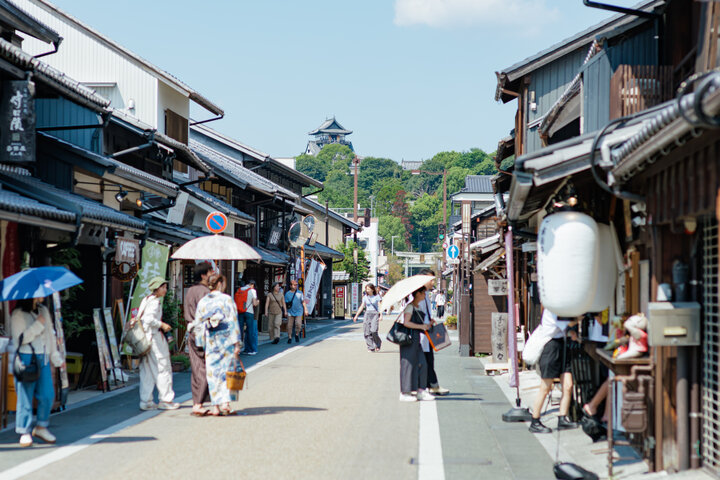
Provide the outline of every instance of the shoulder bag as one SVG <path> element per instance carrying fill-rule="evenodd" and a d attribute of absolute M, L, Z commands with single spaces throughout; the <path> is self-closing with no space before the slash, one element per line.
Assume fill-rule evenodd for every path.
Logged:
<path fill-rule="evenodd" d="M 35 350 L 31 344 L 29 344 L 32 352 L 30 363 L 26 366 L 22 361 L 20 354 L 20 349 L 23 343 L 24 333 L 22 333 L 19 338 L 19 342 L 13 363 L 13 376 L 20 382 L 25 383 L 29 383 L 37 381 L 40 375 L 41 365 L 39 356 L 35 354 Z"/>
<path fill-rule="evenodd" d="M 298 291 L 294 292 L 293 293 L 292 299 L 288 302 L 289 301 L 284 302 L 286 303 L 286 309 L 289 310 L 292 308 L 294 301 L 296 297 L 297 292 Z"/>
<path fill-rule="evenodd" d="M 522 358 L 525 363 L 529 365 L 534 365 L 538 363 L 545 345 L 550 341 L 554 333 L 555 329 L 546 328 L 541 324 L 531 334 L 524 346 L 522 353 Z"/>
<path fill-rule="evenodd" d="M 399 318 L 405 313 L 401 312 L 399 316 L 396 319 L 386 337 L 387 340 L 398 345 L 403 346 L 407 346 L 411 345 L 413 340 L 412 335 L 411 329 L 398 322 Z"/>

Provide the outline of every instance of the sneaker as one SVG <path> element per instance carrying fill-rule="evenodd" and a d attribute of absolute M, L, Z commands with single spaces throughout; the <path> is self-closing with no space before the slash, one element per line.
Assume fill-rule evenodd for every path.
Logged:
<path fill-rule="evenodd" d="M 416 397 L 418 401 L 434 401 L 435 397 L 426 390 L 422 390 L 418 391 L 417 397 Z"/>
<path fill-rule="evenodd" d="M 410 394 L 400 393 L 399 400 L 401 402 L 416 402 L 418 398 L 414 395 Z"/>
<path fill-rule="evenodd" d="M 161 402 L 158 404 L 158 408 L 162 410 L 175 410 L 180 408 L 180 404 L 175 402 Z"/>
<path fill-rule="evenodd" d="M 540 419 L 532 419 L 531 424 L 528 430 L 532 433 L 552 433 L 552 429 L 543 425 Z"/>
<path fill-rule="evenodd" d="M 22 434 L 19 441 L 19 445 L 22 447 L 29 447 L 33 445 L 33 439 L 31 435 L 32 434 Z"/>
<path fill-rule="evenodd" d="M 246 354 L 251 355 L 257 355 L 257 352 L 249 352 Z"/>
<path fill-rule="evenodd" d="M 56 437 L 45 427 L 36 426 L 32 431 L 32 435 L 39 438 L 45 442 L 53 445 L 56 441 Z"/>
<path fill-rule="evenodd" d="M 276 338 L 270 343 L 274 344 L 278 344 L 279 342 L 279 338 Z"/>
<path fill-rule="evenodd" d="M 294 338 L 295 338 L 295 342 L 298 343 L 299 343 L 300 339 L 299 340 L 299 335 L 296 334 Z"/>
<path fill-rule="evenodd" d="M 558 419 L 558 427 L 557 425 L 558 430 L 562 430 L 573 429 L 578 428 L 578 423 L 574 422 L 571 420 L 566 416 L 559 416 Z"/>
<path fill-rule="evenodd" d="M 158 405 L 153 402 L 149 402 L 145 403 L 146 402 L 140 402 L 139 408 L 142 410 L 146 411 L 150 410 L 154 410 L 158 408 Z"/>
<path fill-rule="evenodd" d="M 429 388 L 429 390 L 432 394 L 442 396 L 449 394 L 450 392 L 449 390 L 439 386 L 437 387 L 433 387 Z"/>

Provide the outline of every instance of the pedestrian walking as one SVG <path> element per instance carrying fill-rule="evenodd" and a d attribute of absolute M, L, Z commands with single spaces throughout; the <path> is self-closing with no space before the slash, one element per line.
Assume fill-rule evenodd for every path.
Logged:
<path fill-rule="evenodd" d="M 427 335 L 421 332 L 420 339 L 421 347 L 427 363 L 427 386 L 430 392 L 435 395 L 439 395 L 443 396 L 449 394 L 449 390 L 440 386 L 436 372 L 434 368 L 434 351 L 430 345 Z M 420 308 L 424 314 L 424 323 L 429 325 L 432 321 L 432 309 L 427 296 L 420 304 Z M 420 274 L 435 276 L 433 271 L 425 268 Z M 425 286 L 428 289 L 433 288 L 434 280 L 432 280 Z M 437 291 L 436 297 L 441 295 L 441 291 Z"/>
<path fill-rule="evenodd" d="M 168 281 L 159 276 L 151 279 L 147 287 L 152 293 L 144 298 L 139 307 L 137 319 L 141 321 L 146 336 L 152 345 L 150 351 L 140 359 L 139 371 L 140 375 L 139 391 L 140 395 L 140 409 L 145 410 L 159 409 L 172 410 L 179 408 L 179 403 L 173 402 L 175 395 L 173 389 L 171 362 L 168 344 L 166 339 L 162 332 L 169 332 L 172 326 L 162 321 L 162 309 L 161 300 L 167 293 Z M 155 405 L 153 398 L 153 389 L 157 387 L 159 403 Z"/>
<path fill-rule="evenodd" d="M 213 274 L 208 281 L 211 292 L 199 301 L 195 315 L 200 322 L 197 342 L 205 352 L 205 358 L 207 377 L 211 400 L 213 407 L 211 415 L 215 416 L 236 414 L 230 407 L 230 401 L 235 400 L 236 394 L 227 389 L 226 374 L 232 367 L 233 359 L 238 357 L 242 346 L 240 329 L 237 320 L 237 311 L 235 303 L 231 297 L 224 293 L 227 285 L 226 276 L 219 274 Z"/>
<path fill-rule="evenodd" d="M 285 300 L 287 308 L 288 318 L 287 330 L 288 338 L 287 344 L 291 344 L 293 333 L 293 326 L 295 331 L 294 336 L 296 343 L 299 342 L 299 336 L 302 326 L 302 314 L 308 315 L 307 308 L 303 300 L 303 294 L 298 291 L 298 285 L 297 281 L 293 280 L 290 283 L 290 290 L 285 295 Z"/>
<path fill-rule="evenodd" d="M 432 323 L 428 324 L 424 323 L 424 314 L 419 307 L 425 298 L 427 288 L 423 286 L 412 293 L 412 300 L 406 307 L 401 317 L 398 321 L 411 331 L 412 343 L 406 346 L 400 345 L 400 392 L 399 400 L 403 402 L 429 401 L 436 398 L 425 389 L 427 383 L 427 362 L 420 344 L 420 337 L 423 331 L 427 331 Z M 411 392 L 417 392 L 416 396 Z"/>
<path fill-rule="evenodd" d="M 256 355 L 258 346 L 258 335 L 257 322 L 254 313 L 254 307 L 258 306 L 259 302 L 255 288 L 255 280 L 249 280 L 245 286 L 239 288 L 236 292 L 234 297 L 238 314 L 238 318 L 239 326 L 244 344 L 244 353 L 251 355 Z"/>
<path fill-rule="evenodd" d="M 24 365 L 29 366 L 35 358 L 39 360 L 39 376 L 34 381 L 19 381 L 15 377 L 15 388 L 17 396 L 15 430 L 20 436 L 19 444 L 23 447 L 32 446 L 34 435 L 47 443 L 54 444 L 57 438 L 48 430 L 50 413 L 55 394 L 54 391 L 50 363 L 57 367 L 63 366 L 64 360 L 59 352 L 49 310 L 42 303 L 44 298 L 30 298 L 17 301 L 18 305 L 13 311 L 10 321 L 10 329 L 13 343 L 17 348 L 16 353 Z M 37 425 L 32 429 L 33 417 L 33 400 L 37 399 Z"/>
<path fill-rule="evenodd" d="M 194 266 L 193 275 L 195 284 L 189 288 L 184 298 L 183 313 L 188 326 L 188 349 L 191 367 L 191 388 L 193 404 L 191 415 L 202 416 L 209 414 L 209 410 L 203 408 L 203 403 L 210 402 L 205 363 L 205 354 L 203 349 L 197 346 L 194 330 L 195 322 L 195 314 L 198 302 L 209 293 L 208 280 L 212 272 L 212 267 L 207 261 Z"/>
<path fill-rule="evenodd" d="M 437 312 L 437 318 L 441 320 L 443 319 L 445 311 L 446 299 L 444 290 L 439 290 L 436 295 L 435 300 Z"/>
<path fill-rule="evenodd" d="M 573 379 L 570 371 L 569 352 L 567 345 L 566 332 L 567 328 L 577 323 L 577 320 L 561 319 L 546 308 L 542 315 L 540 328 L 547 330 L 550 339 L 545 345 L 538 361 L 540 371 L 541 383 L 533 406 L 531 424 L 528 430 L 533 433 L 551 433 L 552 429 L 544 425 L 540 419 L 545 399 L 550 392 L 555 378 L 561 378 L 562 392 L 560 403 L 557 428 L 560 430 L 577 428 L 578 424 L 569 419 L 568 415 L 573 389 Z"/>
<path fill-rule="evenodd" d="M 360 314 L 365 310 L 364 322 L 363 320 L 364 335 L 368 351 L 373 352 L 380 352 L 381 340 L 378 334 L 379 323 L 382 319 L 382 315 L 380 311 L 380 303 L 382 299 L 378 294 L 375 286 L 367 283 L 361 304 L 352 321 L 356 322 Z"/>
<path fill-rule="evenodd" d="M 272 286 L 271 290 L 266 297 L 265 310 L 265 314 L 268 319 L 268 326 L 270 338 L 272 344 L 278 344 L 280 339 L 280 329 L 282 322 L 282 317 L 287 315 L 287 311 L 283 293 L 281 289 L 281 282 L 275 282 Z"/>

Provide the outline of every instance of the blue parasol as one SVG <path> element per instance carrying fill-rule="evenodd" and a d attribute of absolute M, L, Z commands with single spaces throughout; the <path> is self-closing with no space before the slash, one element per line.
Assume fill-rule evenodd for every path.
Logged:
<path fill-rule="evenodd" d="M 65 267 L 53 266 L 32 268 L 24 270 L 4 279 L 0 283 L 0 301 L 18 300 L 32 298 L 41 298 L 82 283 L 84 281 Z"/>

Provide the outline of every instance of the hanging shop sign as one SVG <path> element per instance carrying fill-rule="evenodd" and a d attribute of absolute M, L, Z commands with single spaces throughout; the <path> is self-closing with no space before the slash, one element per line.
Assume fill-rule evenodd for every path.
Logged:
<path fill-rule="evenodd" d="M 282 235 L 282 229 L 274 225 L 271 230 L 267 241 L 267 245 L 272 247 L 276 247 L 279 245 Z"/>
<path fill-rule="evenodd" d="M 0 98 L 0 121 L 3 125 L 0 129 L 0 161 L 8 163 L 34 162 L 36 149 L 35 136 L 35 115 L 34 100 L 35 86 L 33 82 L 25 80 L 19 81 L 5 81 L 2 85 L 2 94 Z"/>
<path fill-rule="evenodd" d="M 316 301 L 323 272 L 325 269 L 325 265 L 312 259 L 306 275 L 305 284 L 305 302 L 309 312 L 313 311 Z"/>
<path fill-rule="evenodd" d="M 121 237 L 116 239 L 116 246 L 115 257 L 111 267 L 111 272 L 114 277 L 124 282 L 132 280 L 137 274 L 139 266 L 140 254 L 140 245 L 139 240 Z"/>
<path fill-rule="evenodd" d="M 488 279 L 488 294 L 491 296 L 503 296 L 507 295 L 508 291 L 508 284 L 507 279 Z"/>

